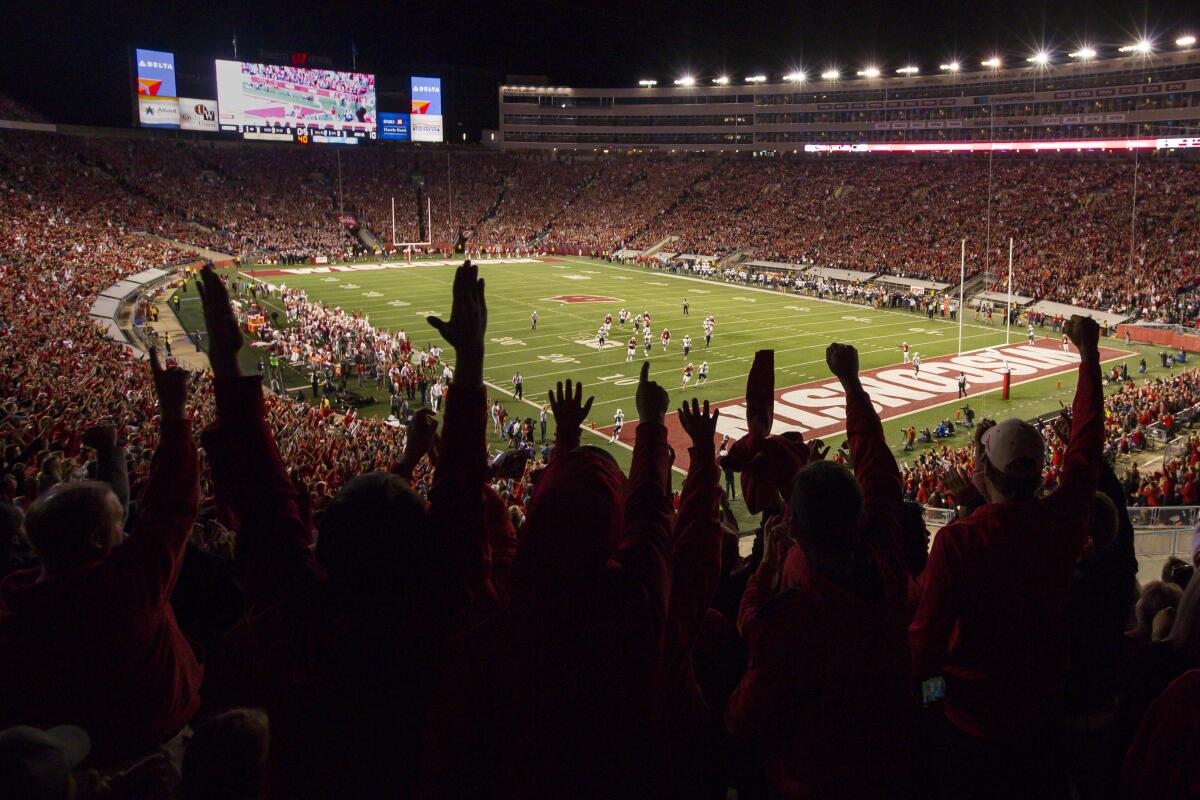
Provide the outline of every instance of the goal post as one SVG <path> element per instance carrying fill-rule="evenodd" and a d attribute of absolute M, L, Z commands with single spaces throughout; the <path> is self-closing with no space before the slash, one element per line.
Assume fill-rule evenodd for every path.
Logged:
<path fill-rule="evenodd" d="M 432 247 L 432 221 L 431 198 L 426 198 L 427 203 L 426 216 L 426 241 L 400 242 L 397 237 L 396 220 L 396 198 L 392 196 L 391 201 L 392 243 L 394 248 L 403 250 L 408 253 L 410 261 L 415 247 Z"/>

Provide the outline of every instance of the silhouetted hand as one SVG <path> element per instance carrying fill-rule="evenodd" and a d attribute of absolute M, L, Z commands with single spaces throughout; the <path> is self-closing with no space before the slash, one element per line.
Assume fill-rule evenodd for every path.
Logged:
<path fill-rule="evenodd" d="M 978 423 L 974 435 L 975 451 L 977 455 L 983 454 L 983 446 L 982 441 L 985 433 L 997 424 L 995 420 L 989 418 L 985 418 Z"/>
<path fill-rule="evenodd" d="M 715 433 L 717 421 L 720 414 L 718 409 L 710 409 L 709 402 L 705 399 L 702 410 L 696 398 L 692 399 L 690 407 L 686 402 L 679 408 L 679 417 L 682 426 L 692 440 L 693 447 L 697 449 L 715 450 Z"/>
<path fill-rule="evenodd" d="M 150 364 L 152 379 L 159 405 L 160 414 L 163 419 L 181 420 L 186 418 L 186 409 L 188 373 L 176 366 L 165 370 L 160 363 L 157 348 L 150 348 Z"/>
<path fill-rule="evenodd" d="M 827 347 L 826 354 L 826 361 L 833 375 L 838 378 L 843 384 L 857 380 L 859 372 L 859 360 L 858 351 L 851 345 L 834 342 Z"/>
<path fill-rule="evenodd" d="M 658 424 L 664 424 L 666 412 L 669 406 L 669 397 L 667 391 L 658 384 L 649 379 L 650 362 L 643 362 L 636 397 L 636 404 L 641 422 L 645 424 L 651 423 Z"/>
<path fill-rule="evenodd" d="M 588 397 L 585 403 L 583 399 L 583 383 L 574 383 L 569 378 L 564 386 L 563 382 L 558 382 L 555 390 L 548 392 L 549 404 L 557 426 L 569 430 L 580 427 L 589 414 L 595 397 Z"/>
<path fill-rule="evenodd" d="M 1098 360 L 1098 345 L 1100 333 L 1100 326 L 1095 320 L 1079 315 L 1073 315 L 1064 326 L 1064 331 L 1068 337 L 1076 346 L 1084 360 Z"/>
<path fill-rule="evenodd" d="M 487 313 L 483 279 L 478 278 L 478 267 L 468 260 L 457 269 L 454 281 L 451 314 L 448 321 L 435 316 L 428 316 L 427 320 L 455 350 L 457 359 L 454 383 L 459 385 L 482 386 L 484 341 L 487 325 Z"/>
<path fill-rule="evenodd" d="M 242 336 L 229 300 L 228 291 L 210 263 L 201 270 L 201 281 L 198 287 L 200 294 L 209 342 L 208 358 L 215 377 L 236 377 L 241 374 L 236 356 L 242 345 Z"/>
<path fill-rule="evenodd" d="M 98 451 L 105 450 L 110 450 L 116 446 L 118 440 L 116 427 L 108 423 L 100 423 L 89 426 L 81 435 L 81 442 L 86 446 Z"/>
<path fill-rule="evenodd" d="M 829 451 L 829 446 L 824 444 L 822 440 L 818 439 L 814 439 L 806 443 L 809 455 L 808 462 L 811 463 L 816 461 L 820 461 L 825 459 Z"/>
<path fill-rule="evenodd" d="M 404 451 L 402 458 L 402 463 L 410 467 L 415 467 L 424 456 L 428 454 L 435 439 L 438 423 L 431 409 L 421 409 L 414 416 L 408 428 Z"/>
<path fill-rule="evenodd" d="M 978 490 L 974 485 L 965 469 L 958 467 L 952 467 L 946 471 L 942 478 L 942 482 L 953 496 L 956 504 L 961 506 L 968 505 L 983 499 Z"/>

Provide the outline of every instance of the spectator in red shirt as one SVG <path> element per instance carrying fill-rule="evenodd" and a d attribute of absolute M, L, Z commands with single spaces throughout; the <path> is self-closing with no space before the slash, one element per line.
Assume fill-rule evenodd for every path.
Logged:
<path fill-rule="evenodd" d="M 855 474 L 838 464 L 815 459 L 795 474 L 787 515 L 771 522 L 762 562 L 745 589 L 737 624 L 750 655 L 746 672 L 728 704 L 726 720 L 732 735 L 753 741 L 773 797 L 895 798 L 908 796 L 909 753 L 912 718 L 909 653 L 905 633 L 908 583 L 900 524 L 902 503 L 898 469 L 871 401 L 858 379 L 858 352 L 850 345 L 831 344 L 826 353 L 827 364 L 845 389 L 848 433 Z"/>
<path fill-rule="evenodd" d="M 1076 316 L 1068 324 L 1067 331 L 1081 355 L 1071 437 L 1057 489 L 1045 498 L 1036 497 L 1042 481 L 1044 443 L 1036 428 L 1017 420 L 1006 420 L 984 434 L 984 482 L 990 502 L 968 517 L 943 528 L 936 537 L 922 581 L 922 594 L 909 632 L 917 678 L 941 675 L 946 678 L 945 719 L 939 739 L 940 788 L 944 797 L 976 796 L 984 785 L 998 797 L 1057 795 L 1063 777 L 1047 747 L 1049 735 L 1063 713 L 1064 684 L 1069 652 L 1068 598 L 1072 569 L 1087 536 L 1101 458 L 1103 427 L 1097 322 Z"/>
<path fill-rule="evenodd" d="M 121 530 L 125 513 L 116 495 L 105 482 L 83 481 L 56 485 L 30 505 L 24 524 L 43 566 L 10 574 L 0 586 L 0 725 L 23 724 L 45 727 L 71 723 L 87 730 L 94 744 L 88 764 L 107 767 L 153 748 L 177 735 L 198 708 L 202 669 L 178 625 L 169 603 L 199 502 L 198 459 L 186 411 L 187 374 L 178 368 L 162 369 L 152 350 L 153 383 L 158 398 L 161 434 L 132 534 L 127 539 Z"/>

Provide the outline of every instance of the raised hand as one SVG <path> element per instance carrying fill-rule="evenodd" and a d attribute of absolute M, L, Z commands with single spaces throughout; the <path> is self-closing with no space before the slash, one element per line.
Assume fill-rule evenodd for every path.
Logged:
<path fill-rule="evenodd" d="M 478 267 L 468 260 L 457 269 L 454 281 L 451 314 L 448 321 L 435 316 L 428 316 L 427 320 L 455 350 L 457 359 L 454 383 L 459 385 L 482 386 L 484 341 L 487 325 L 487 313 L 483 279 L 478 278 Z"/>
<path fill-rule="evenodd" d="M 152 379 L 159 405 L 160 414 L 163 419 L 182 420 L 186 418 L 186 409 L 188 373 L 176 366 L 165 370 L 160 362 L 157 348 L 150 348 L 150 364 Z"/>
<path fill-rule="evenodd" d="M 1100 328 L 1097 322 L 1089 317 L 1084 317 L 1080 315 L 1073 315 L 1065 324 L 1064 331 L 1069 338 L 1077 347 L 1083 359 L 1098 359 L 1098 345 L 1100 333 Z"/>
<path fill-rule="evenodd" d="M 110 423 L 97 423 L 88 427 L 81 435 L 81 443 L 97 451 L 110 450 L 116 446 L 118 439 L 116 427 Z"/>
<path fill-rule="evenodd" d="M 829 451 L 829 446 L 824 444 L 822 440 L 818 439 L 814 439 L 805 443 L 808 449 L 808 462 L 811 463 L 816 461 L 820 461 L 825 459 Z"/>
<path fill-rule="evenodd" d="M 209 361 L 215 377 L 236 377 L 240 375 L 237 354 L 242 345 L 242 336 L 231 305 L 226 287 L 209 263 L 200 272 L 201 281 L 198 287 L 200 293 L 209 343 Z"/>
<path fill-rule="evenodd" d="M 963 467 L 950 467 L 942 477 L 942 482 L 954 498 L 956 505 L 961 506 L 970 505 L 983 499 L 981 494 L 972 482 L 970 477 Z"/>
<path fill-rule="evenodd" d="M 826 351 L 826 361 L 833 375 L 839 379 L 843 384 L 857 380 L 859 372 L 859 360 L 858 351 L 851 345 L 834 342 L 829 345 Z"/>
<path fill-rule="evenodd" d="M 421 409 L 414 416 L 408 428 L 406 442 L 401 462 L 413 469 L 421 459 L 430 452 L 435 439 L 438 423 L 431 409 Z"/>
<path fill-rule="evenodd" d="M 586 419 L 594 401 L 594 397 L 588 397 L 585 403 L 583 399 L 583 383 L 573 384 L 572 380 L 568 379 L 565 385 L 561 382 L 557 383 L 556 390 L 548 392 L 549 402 L 557 427 L 567 429 L 578 428 Z"/>
<path fill-rule="evenodd" d="M 669 404 L 669 397 L 667 391 L 658 384 L 649 379 L 650 362 L 643 362 L 636 397 L 636 404 L 642 424 L 650 423 L 663 424 Z"/>
<path fill-rule="evenodd" d="M 702 410 L 697 400 L 693 399 L 690 405 L 686 402 L 679 408 L 679 418 L 682 426 L 691 439 L 694 448 L 701 449 L 715 450 L 715 433 L 717 421 L 719 417 L 719 410 L 714 408 L 710 411 L 709 402 L 705 399 Z"/>

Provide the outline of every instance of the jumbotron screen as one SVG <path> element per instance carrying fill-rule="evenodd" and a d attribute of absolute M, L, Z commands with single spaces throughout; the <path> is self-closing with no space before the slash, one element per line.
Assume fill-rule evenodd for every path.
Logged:
<path fill-rule="evenodd" d="M 300 68 L 287 66 L 216 60 L 219 129 L 262 138 L 284 138 L 290 135 L 311 137 L 317 141 L 328 141 L 340 138 L 374 138 L 377 122 L 375 76 L 371 74 Z"/>

